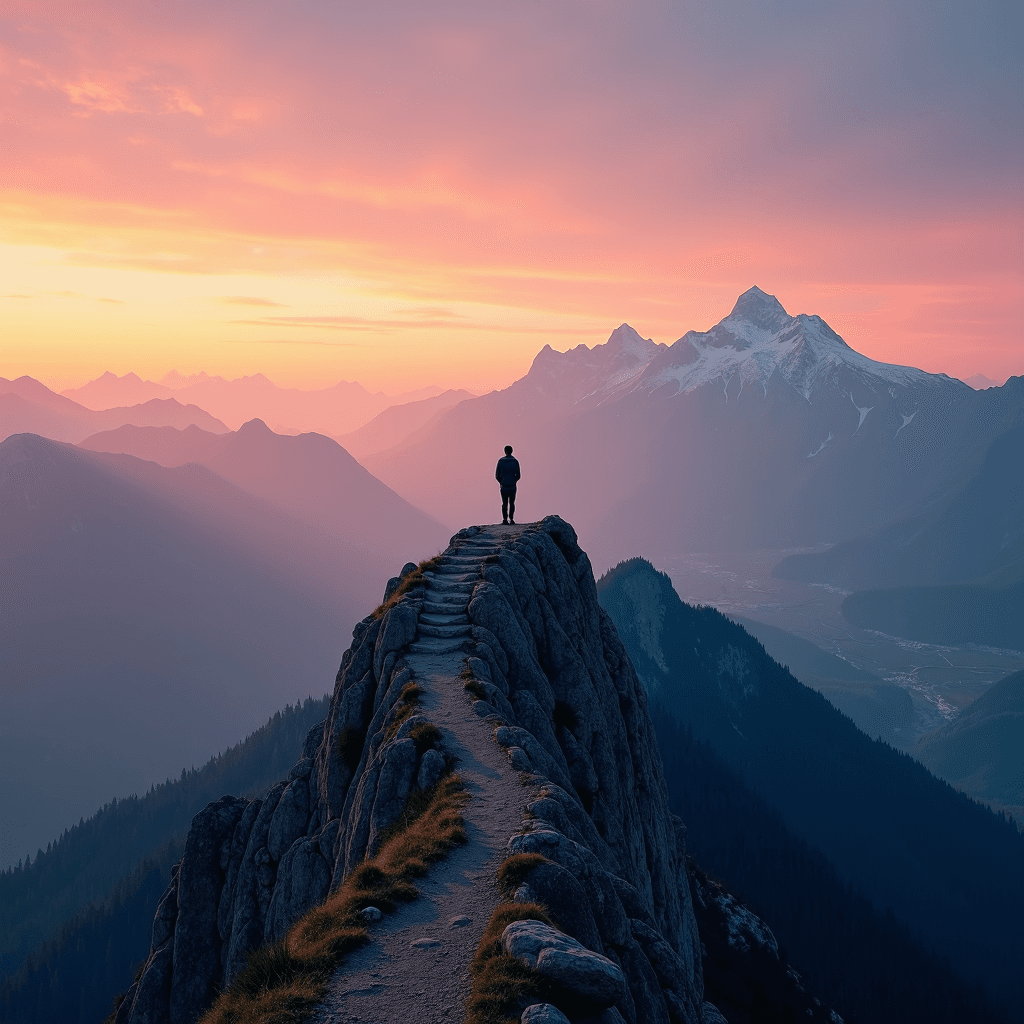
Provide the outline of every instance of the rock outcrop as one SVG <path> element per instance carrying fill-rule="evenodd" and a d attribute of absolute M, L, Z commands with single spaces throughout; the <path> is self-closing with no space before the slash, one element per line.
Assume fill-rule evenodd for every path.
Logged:
<path fill-rule="evenodd" d="M 261 800 L 222 799 L 195 816 L 183 856 L 156 914 L 150 959 L 117 1013 L 117 1024 L 194 1024 L 216 990 L 230 984 L 255 948 L 280 939 L 299 916 L 325 899 L 377 847 L 381 833 L 396 821 L 414 790 L 434 784 L 452 757 L 443 740 L 423 744 L 425 718 L 403 702 L 403 691 L 415 678 L 417 644 L 453 655 L 465 669 L 452 688 L 471 678 L 480 730 L 490 730 L 533 795 L 519 829 L 507 839 L 508 855 L 532 854 L 514 900 L 547 905 L 558 928 L 521 923 L 502 939 L 507 950 L 575 996 L 564 1005 L 523 1007 L 529 1020 L 575 1019 L 583 1009 L 604 1021 L 701 1023 L 722 1018 L 703 998 L 700 946 L 686 871 L 684 827 L 671 813 L 645 692 L 607 614 L 601 609 L 589 560 L 568 523 L 551 516 L 529 527 L 468 529 L 456 534 L 444 555 L 422 569 L 410 564 L 388 586 L 383 607 L 357 625 L 339 670 L 329 716 L 308 734 L 296 767 Z"/>

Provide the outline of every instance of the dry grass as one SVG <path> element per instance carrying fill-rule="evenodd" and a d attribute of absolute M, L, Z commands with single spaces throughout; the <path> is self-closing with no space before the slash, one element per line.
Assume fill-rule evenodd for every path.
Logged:
<path fill-rule="evenodd" d="M 414 714 L 420 702 L 422 690 L 418 684 L 410 682 L 403 687 L 400 696 L 400 702 L 397 706 L 398 708 L 385 731 L 385 742 L 389 741 L 394 738 L 403 723 Z"/>
<path fill-rule="evenodd" d="M 441 563 L 443 555 L 439 554 L 418 564 L 415 570 L 411 571 L 401 582 L 394 593 L 388 600 L 377 606 L 372 613 L 373 619 L 379 619 L 396 604 L 400 601 L 403 596 L 411 590 L 424 583 L 423 573 L 437 567 Z"/>
<path fill-rule="evenodd" d="M 468 659 L 465 667 L 461 672 L 459 677 L 463 682 L 464 690 L 468 693 L 475 699 L 486 700 L 487 696 L 486 692 L 482 684 L 474 675 L 468 664 Z"/>
<path fill-rule="evenodd" d="M 355 869 L 336 892 L 294 924 L 283 941 L 251 953 L 247 966 L 201 1019 L 201 1024 L 299 1024 L 321 1000 L 330 976 L 345 954 L 369 940 L 368 928 L 359 911 L 371 905 L 389 914 L 399 903 L 414 900 L 419 893 L 410 880 L 423 875 L 430 864 L 442 858 L 455 845 L 467 841 L 461 810 L 469 798 L 460 779 L 449 773 L 431 790 L 413 794 L 401 819 L 383 836 L 378 854 Z"/>
<path fill-rule="evenodd" d="M 523 883 L 530 872 L 536 867 L 549 862 L 545 857 L 536 853 L 523 853 L 512 855 L 501 864 L 497 873 L 497 883 L 499 892 L 507 898 L 511 898 L 516 891 Z"/>
<path fill-rule="evenodd" d="M 552 1001 L 556 994 L 550 981 L 505 952 L 500 941 L 504 929 L 514 921 L 535 920 L 548 924 L 554 924 L 544 906 L 532 903 L 501 903 L 494 910 L 470 967 L 471 989 L 466 1005 L 466 1024 L 518 1024 L 523 1007 L 532 1003 Z"/>

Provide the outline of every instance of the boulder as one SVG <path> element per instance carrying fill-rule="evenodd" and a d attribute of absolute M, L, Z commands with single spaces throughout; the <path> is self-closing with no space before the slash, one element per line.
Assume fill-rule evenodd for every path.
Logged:
<path fill-rule="evenodd" d="M 416 780 L 417 786 L 423 790 L 430 789 L 438 782 L 446 770 L 446 764 L 444 756 L 436 750 L 430 749 L 425 751 L 421 758 Z"/>
<path fill-rule="evenodd" d="M 521 1015 L 521 1024 L 570 1024 L 569 1019 L 556 1007 L 548 1002 L 543 1004 L 534 1004 L 526 1008 Z"/>
<path fill-rule="evenodd" d="M 597 1009 L 611 1006 L 625 995 L 626 983 L 621 969 L 607 957 L 587 949 L 570 936 L 548 925 L 535 921 L 517 921 L 508 925 L 502 933 L 501 944 L 507 953 L 538 972 L 580 1001 Z"/>

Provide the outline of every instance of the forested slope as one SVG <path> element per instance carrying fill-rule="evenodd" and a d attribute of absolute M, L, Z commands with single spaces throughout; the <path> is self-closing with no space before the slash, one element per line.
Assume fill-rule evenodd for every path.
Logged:
<path fill-rule="evenodd" d="M 93 816 L 75 825 L 30 861 L 0 874 L 0 1018 L 4 1023 L 58 1020 L 93 1024 L 108 1012 L 115 994 L 128 987 L 134 967 L 146 957 L 155 906 L 193 816 L 208 803 L 225 794 L 262 794 L 292 765 L 308 730 L 327 715 L 327 696 L 284 708 L 253 734 L 197 769 L 183 769 L 181 777 L 152 788 L 147 794 L 112 801 Z"/>

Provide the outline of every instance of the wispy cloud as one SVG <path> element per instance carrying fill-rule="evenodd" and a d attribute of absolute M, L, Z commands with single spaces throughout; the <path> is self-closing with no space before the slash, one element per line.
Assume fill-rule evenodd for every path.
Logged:
<path fill-rule="evenodd" d="M 287 304 L 261 297 L 253 296 L 217 296 L 214 301 L 227 305 L 251 306 L 256 307 L 273 307 L 286 308 Z"/>
<path fill-rule="evenodd" d="M 361 348 L 365 347 L 363 343 L 355 342 L 327 341 L 316 339 L 277 339 L 243 338 L 230 339 L 220 338 L 220 343 L 229 344 L 252 345 L 297 346 L 313 346 L 337 348 Z"/>
<path fill-rule="evenodd" d="M 383 332 L 426 328 L 491 333 L 587 336 L 593 337 L 598 329 L 594 327 L 575 327 L 499 324 L 474 321 L 459 314 L 450 318 L 421 316 L 411 319 L 396 319 L 341 316 L 278 316 L 227 321 L 231 325 L 258 326 L 283 326 L 340 330 L 355 330 Z"/>

